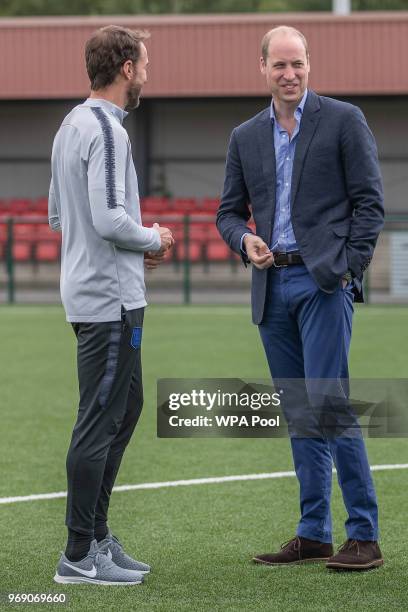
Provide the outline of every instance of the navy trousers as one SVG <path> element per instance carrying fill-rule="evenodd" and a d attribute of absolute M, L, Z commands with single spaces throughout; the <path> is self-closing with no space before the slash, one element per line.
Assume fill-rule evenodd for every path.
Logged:
<path fill-rule="evenodd" d="M 341 284 L 333 294 L 324 293 L 316 284 L 304 265 L 268 269 L 268 293 L 264 317 L 259 329 L 273 380 L 304 379 L 309 393 L 314 383 L 316 388 L 322 385 L 322 379 L 338 382 L 340 387 L 348 378 L 348 354 L 352 332 L 353 294 L 349 287 L 343 288 Z M 330 505 L 333 461 L 337 471 L 337 475 L 348 517 L 345 525 L 348 538 L 362 540 L 378 540 L 378 513 L 377 502 L 364 442 L 361 432 L 354 429 L 350 435 L 320 435 L 303 437 L 292 433 L 290 438 L 295 469 L 300 487 L 300 504 L 301 516 L 296 535 L 323 542 L 332 542 L 332 527 Z M 290 402 L 285 407 L 285 416 L 295 432 L 299 419 L 314 421 L 316 414 L 302 415 L 303 407 Z M 304 411 L 309 410 L 305 404 Z"/>

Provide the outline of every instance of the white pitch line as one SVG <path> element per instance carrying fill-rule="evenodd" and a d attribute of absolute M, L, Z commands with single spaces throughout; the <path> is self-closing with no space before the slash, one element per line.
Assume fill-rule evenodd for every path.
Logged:
<path fill-rule="evenodd" d="M 121 485 L 113 488 L 113 492 L 120 492 L 138 490 L 158 489 L 182 486 L 188 486 L 208 484 L 217 484 L 229 482 L 274 479 L 292 477 L 296 475 L 294 471 L 280 471 L 278 472 L 237 475 L 181 480 L 158 482 L 142 483 L 130 485 Z M 35 494 L 24 496 L 6 497 L 0 498 L 0 504 L 5 504 L 62 498 L 67 496 L 67 492 L 53 492 L 55 493 Z M 379 471 L 408 469 L 408 464 L 386 464 L 371 466 L 371 471 Z M 336 473 L 335 468 L 332 473 Z"/>

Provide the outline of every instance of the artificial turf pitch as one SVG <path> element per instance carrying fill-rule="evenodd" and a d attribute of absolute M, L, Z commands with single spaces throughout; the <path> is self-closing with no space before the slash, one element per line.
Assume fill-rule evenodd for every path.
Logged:
<path fill-rule="evenodd" d="M 77 610 L 147 611 L 312 610 L 408 610 L 408 566 L 407 543 L 408 470 L 374 472 L 380 508 L 381 545 L 385 559 L 384 568 L 365 573 L 329 573 L 322 564 L 271 568 L 251 564 L 252 554 L 271 551 L 294 535 L 298 516 L 298 490 L 295 478 L 240 482 L 113 493 L 109 523 L 131 553 L 152 565 L 153 572 L 144 585 L 132 587 L 101 587 L 90 585 L 56 585 L 52 580 L 59 554 L 65 543 L 64 498 L 0 505 L 2 533 L 0 549 L 0 589 L 3 598 L 0 608 L 11 609 L 4 598 L 7 593 L 66 593 L 69 602 L 62 609 Z M 146 311 L 143 344 L 145 404 L 141 420 L 123 461 L 117 484 L 126 484 L 277 471 L 293 469 L 287 439 L 156 439 L 156 378 L 204 378 L 213 377 L 268 378 L 268 372 L 256 328 L 250 322 L 249 309 L 242 307 L 168 307 L 151 307 Z M 65 490 L 65 456 L 76 411 L 75 339 L 60 307 L 0 307 L 1 367 L 1 464 L 0 497 L 24 495 Z M 356 308 L 351 355 L 352 377 L 408 377 L 408 308 L 363 306 Z M 367 440 L 371 464 L 408 463 L 408 438 Z M 334 481 L 333 510 L 335 544 L 340 545 L 345 538 L 343 525 L 345 513 L 338 488 Z M 48 609 L 56 605 L 20 604 L 16 608 Z"/>

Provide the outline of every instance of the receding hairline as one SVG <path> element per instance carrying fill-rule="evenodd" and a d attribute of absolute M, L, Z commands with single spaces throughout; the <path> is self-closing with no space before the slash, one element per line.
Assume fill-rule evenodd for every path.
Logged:
<path fill-rule="evenodd" d="M 272 39 L 278 37 L 278 36 L 295 37 L 299 38 L 303 45 L 306 53 L 306 58 L 309 59 L 309 55 L 308 44 L 306 39 L 304 35 L 298 30 L 290 26 L 277 26 L 266 33 L 263 38 L 261 44 L 261 49 L 262 57 L 266 63 L 268 55 L 270 43 Z"/>

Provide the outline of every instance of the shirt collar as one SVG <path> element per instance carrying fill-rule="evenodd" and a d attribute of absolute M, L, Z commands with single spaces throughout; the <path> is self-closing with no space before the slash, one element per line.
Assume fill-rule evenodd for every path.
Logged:
<path fill-rule="evenodd" d="M 118 119 L 121 124 L 128 114 L 125 110 L 120 107 L 109 101 L 104 99 L 94 98 L 88 98 L 84 103 L 85 106 L 99 107 L 103 108 L 105 111 L 113 115 Z"/>
<path fill-rule="evenodd" d="M 298 114 L 302 115 L 306 101 L 308 93 L 308 90 L 306 89 L 301 100 L 298 105 L 295 111 L 295 115 Z M 274 122 L 276 119 L 275 112 L 274 110 L 273 97 L 271 102 L 270 109 L 270 117 Z"/>

